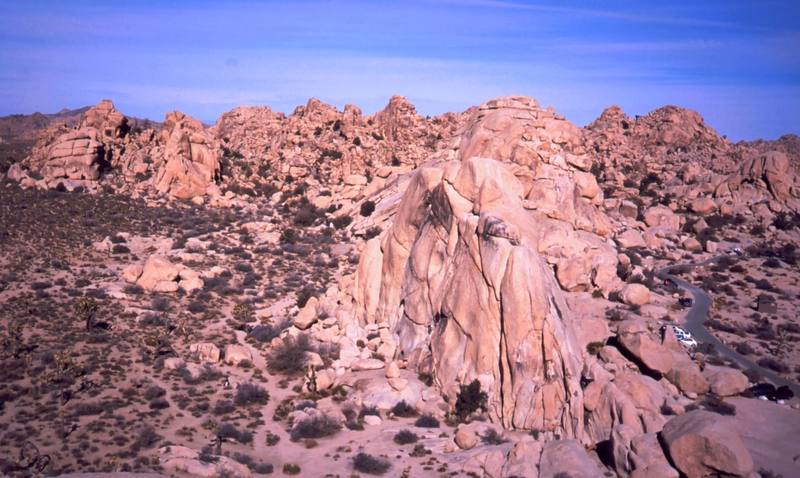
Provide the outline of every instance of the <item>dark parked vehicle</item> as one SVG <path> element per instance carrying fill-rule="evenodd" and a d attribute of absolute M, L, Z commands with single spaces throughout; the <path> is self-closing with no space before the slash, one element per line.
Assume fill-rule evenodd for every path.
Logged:
<path fill-rule="evenodd" d="M 678 300 L 679 304 L 684 307 L 691 307 L 693 303 L 693 299 L 688 297 L 683 297 Z"/>
<path fill-rule="evenodd" d="M 749 391 L 754 397 L 763 397 L 771 401 L 789 400 L 794 397 L 794 393 L 788 386 L 784 385 L 776 388 L 772 384 L 766 383 L 759 383 L 750 388 Z"/>

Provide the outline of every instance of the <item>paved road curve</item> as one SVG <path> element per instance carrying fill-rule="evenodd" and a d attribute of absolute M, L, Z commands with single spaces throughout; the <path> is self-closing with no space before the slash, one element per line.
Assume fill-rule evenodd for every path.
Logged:
<path fill-rule="evenodd" d="M 704 324 L 707 318 L 712 302 L 710 297 L 706 292 L 684 280 L 671 274 L 670 271 L 677 266 L 670 266 L 659 270 L 657 276 L 662 279 L 668 279 L 672 281 L 678 286 L 691 293 L 694 299 L 693 304 L 685 318 L 684 328 L 699 342 L 711 343 L 719 354 L 732 360 L 744 369 L 753 369 L 776 386 L 786 385 L 793 391 L 796 397 L 800 397 L 800 385 L 785 379 L 768 369 L 761 367 L 744 356 L 738 353 L 723 343 L 707 330 Z M 718 256 L 702 262 L 685 264 L 684 266 L 695 267 L 711 264 L 723 256 Z"/>

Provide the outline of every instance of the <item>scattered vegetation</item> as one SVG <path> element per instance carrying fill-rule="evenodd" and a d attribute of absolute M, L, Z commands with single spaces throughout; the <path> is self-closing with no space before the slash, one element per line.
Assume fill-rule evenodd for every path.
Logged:
<path fill-rule="evenodd" d="M 418 441 L 418 436 L 414 433 L 409 430 L 405 429 L 395 434 L 393 438 L 394 442 L 400 445 L 404 445 L 414 443 Z"/>
<path fill-rule="evenodd" d="M 297 441 L 303 439 L 314 439 L 323 438 L 334 434 L 341 430 L 341 425 L 337 420 L 324 413 L 319 413 L 313 415 L 309 418 L 294 424 L 290 435 L 292 441 Z"/>
<path fill-rule="evenodd" d="M 422 428 L 439 428 L 440 424 L 438 420 L 434 417 L 426 414 L 421 416 L 415 421 L 414 426 Z"/>
<path fill-rule="evenodd" d="M 477 380 L 473 380 L 469 385 L 460 385 L 460 391 L 457 397 L 454 413 L 459 422 L 465 422 L 472 414 L 478 411 L 485 412 L 487 404 L 488 396 L 485 392 L 481 390 L 481 383 Z"/>
<path fill-rule="evenodd" d="M 391 467 L 390 461 L 361 452 L 353 458 L 353 468 L 357 471 L 373 475 L 382 475 L 388 471 Z"/>
<path fill-rule="evenodd" d="M 240 384 L 237 388 L 234 403 L 238 406 L 247 406 L 253 404 L 265 405 L 269 399 L 269 394 L 264 388 L 258 385 L 249 382 Z"/>
<path fill-rule="evenodd" d="M 296 375 L 304 372 L 307 359 L 306 352 L 313 350 L 307 335 L 300 335 L 296 338 L 289 336 L 286 337 L 279 346 L 274 348 L 268 358 L 267 365 L 269 372 L 275 374 Z"/>

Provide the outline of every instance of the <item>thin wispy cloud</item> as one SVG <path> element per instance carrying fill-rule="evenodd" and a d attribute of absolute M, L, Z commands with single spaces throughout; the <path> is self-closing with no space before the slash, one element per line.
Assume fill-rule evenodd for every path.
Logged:
<path fill-rule="evenodd" d="M 653 15 L 567 6 L 547 4 L 527 3 L 521 3 L 499 0 L 448 0 L 448 3 L 457 4 L 464 6 L 482 7 L 542 12 L 610 19 L 640 23 L 682 26 L 728 28 L 740 28 L 744 25 L 729 22 L 695 18 L 681 17 L 666 15 Z M 635 8 L 638 4 L 628 2 L 625 8 Z"/>
<path fill-rule="evenodd" d="M 619 104 L 635 115 L 668 102 L 698 109 L 714 127 L 734 138 L 777 135 L 800 130 L 796 109 L 800 103 L 800 61 L 795 53 L 800 41 L 800 5 L 784 0 L 764 9 L 742 1 L 710 0 L 701 4 L 687 0 L 658 4 L 609 0 L 600 10 L 596 2 L 524 2 L 512 0 L 412 0 L 401 2 L 304 0 L 295 2 L 194 1 L 189 4 L 148 1 L 112 5 L 84 0 L 66 3 L 44 0 L 32 2 L 3 2 L 0 9 L 0 114 L 55 110 L 95 103 L 108 95 L 128 114 L 158 119 L 171 109 L 180 109 L 209 122 L 237 104 L 267 104 L 277 111 L 289 112 L 312 96 L 340 107 L 352 102 L 368 113 L 383 107 L 393 93 L 406 95 L 424 115 L 464 109 L 499 95 L 526 94 L 552 105 L 579 125 L 589 123 L 609 104 Z"/>

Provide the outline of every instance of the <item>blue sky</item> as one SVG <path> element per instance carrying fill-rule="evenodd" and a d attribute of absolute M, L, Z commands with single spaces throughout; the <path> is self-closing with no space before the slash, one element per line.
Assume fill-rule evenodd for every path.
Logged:
<path fill-rule="evenodd" d="M 288 113 L 312 95 L 340 107 L 353 102 L 369 114 L 383 107 L 393 93 L 407 96 L 424 115 L 460 110 L 500 95 L 525 94 L 554 107 L 578 125 L 586 125 L 611 103 L 621 105 L 628 114 L 642 114 L 667 103 L 697 109 L 712 127 L 733 139 L 774 138 L 784 133 L 800 133 L 800 1 L 621 1 L 525 2 L 517 0 L 363 1 L 154 1 L 0 1 L 0 114 L 46 112 L 86 105 L 110 97 L 125 114 L 161 119 L 168 110 L 179 109 L 210 123 L 236 104 L 265 104 Z"/>

